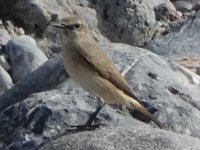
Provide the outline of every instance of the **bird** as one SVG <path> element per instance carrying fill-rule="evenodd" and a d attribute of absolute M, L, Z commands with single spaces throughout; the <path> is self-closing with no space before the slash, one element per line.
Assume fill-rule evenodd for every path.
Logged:
<path fill-rule="evenodd" d="M 125 79 L 109 57 L 103 50 L 98 43 L 92 36 L 91 32 L 86 23 L 83 19 L 77 16 L 68 16 L 68 17 L 61 19 L 59 23 L 54 23 L 53 26 L 57 28 L 61 29 L 62 38 L 61 53 L 63 63 L 66 71 L 73 80 L 84 89 L 94 96 L 101 97 L 106 104 L 118 103 L 126 105 L 128 108 L 132 108 L 138 111 L 147 117 L 154 122 L 161 128 L 163 128 L 163 124 L 147 109 L 140 103 L 138 98 L 135 95 Z M 99 107 L 95 114 L 96 115 L 102 109 Z M 91 124 L 93 119 L 90 119 L 87 124 Z"/>

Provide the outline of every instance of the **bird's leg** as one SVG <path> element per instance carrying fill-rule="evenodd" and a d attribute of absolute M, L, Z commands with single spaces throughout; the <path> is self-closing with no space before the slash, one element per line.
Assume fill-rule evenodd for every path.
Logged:
<path fill-rule="evenodd" d="M 105 104 L 103 100 L 99 97 L 97 97 L 98 102 L 98 106 L 94 113 L 91 114 L 88 120 L 84 125 L 72 126 L 70 127 L 76 127 L 78 131 L 79 130 L 93 130 L 101 125 L 102 124 L 92 125 L 92 123 L 96 118 L 96 117 Z"/>
<path fill-rule="evenodd" d="M 87 127 L 92 126 L 93 126 L 92 123 L 95 119 L 97 115 L 103 107 L 105 104 L 103 100 L 99 97 L 97 97 L 98 103 L 102 103 L 99 105 L 98 106 L 94 113 L 92 114 L 91 115 L 89 119 L 86 123 L 85 126 L 89 126 Z M 99 126 L 98 124 L 97 126 Z"/>

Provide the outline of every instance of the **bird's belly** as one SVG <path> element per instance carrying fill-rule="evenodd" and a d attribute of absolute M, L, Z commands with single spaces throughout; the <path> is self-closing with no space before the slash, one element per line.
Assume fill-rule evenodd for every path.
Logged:
<path fill-rule="evenodd" d="M 94 72 L 90 71 L 91 70 L 80 68 L 82 69 L 79 69 L 73 72 L 74 71 L 70 72 L 70 74 L 71 78 L 78 84 L 83 88 L 90 93 L 94 95 L 98 95 L 98 92 L 97 92 L 99 88 L 98 81 Z"/>
<path fill-rule="evenodd" d="M 76 54 L 73 58 L 71 54 L 71 57 L 66 59 L 66 56 L 64 60 L 63 58 L 64 66 L 65 68 L 70 77 L 79 85 L 87 91 L 93 95 L 102 97 L 105 101 L 107 103 L 123 103 L 123 92 L 120 90 L 115 86 L 108 80 L 104 78 L 95 71 L 93 67 L 81 57 L 77 58 L 78 56 L 78 54 Z"/>
<path fill-rule="evenodd" d="M 63 60 L 65 69 L 71 78 L 79 85 L 86 90 L 92 94 L 97 95 L 96 91 L 95 93 L 97 87 L 96 78 L 97 74 L 90 68 L 87 62 L 80 57 L 78 57 L 78 54 L 74 54 L 76 55 L 74 56 L 74 58 L 72 54 L 70 58 L 66 58 L 66 56 Z"/>

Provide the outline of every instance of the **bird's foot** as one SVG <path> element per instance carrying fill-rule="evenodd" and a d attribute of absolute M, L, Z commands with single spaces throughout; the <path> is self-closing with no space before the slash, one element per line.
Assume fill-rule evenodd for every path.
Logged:
<path fill-rule="evenodd" d="M 96 117 L 105 104 L 101 99 L 102 98 L 97 97 L 98 102 L 101 103 L 97 108 L 94 113 L 91 114 L 89 119 L 88 120 L 84 125 L 70 126 L 68 127 L 75 128 L 74 130 L 79 131 L 91 130 L 95 130 L 95 129 L 100 127 L 101 125 L 105 125 L 101 123 L 93 125 L 93 123 L 92 125 L 93 121 L 97 118 Z"/>
<path fill-rule="evenodd" d="M 74 129 L 72 130 L 79 131 L 88 131 L 95 130 L 95 129 L 100 127 L 101 125 L 105 125 L 100 123 L 99 124 L 91 125 L 85 125 L 87 124 L 83 125 L 72 126 L 68 126 Z"/>
<path fill-rule="evenodd" d="M 87 130 L 96 130 L 94 129 L 99 128 L 100 125 L 105 125 L 101 123 L 93 125 L 94 124 L 92 124 L 94 120 L 95 120 L 97 115 L 101 109 L 102 109 L 105 104 L 104 102 L 101 106 L 98 106 L 94 113 L 93 112 L 87 122 L 83 125 L 71 126 L 69 127 L 76 128 L 76 130 L 80 131 Z"/>

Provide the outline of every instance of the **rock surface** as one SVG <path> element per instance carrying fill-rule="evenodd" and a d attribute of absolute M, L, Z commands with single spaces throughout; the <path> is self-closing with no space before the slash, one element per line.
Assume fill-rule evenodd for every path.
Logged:
<path fill-rule="evenodd" d="M 10 64 L 9 64 L 4 55 L 0 55 L 0 65 L 7 71 L 9 71 L 11 68 Z"/>
<path fill-rule="evenodd" d="M 32 38 L 28 36 L 22 35 L 10 40 L 6 46 L 6 52 L 9 56 L 11 64 L 12 70 L 12 77 L 14 81 L 15 82 L 16 82 L 22 79 L 35 70 L 41 65 L 45 62 L 47 61 L 47 57 L 44 54 L 37 46 L 35 42 Z"/>
<path fill-rule="evenodd" d="M 62 134 L 66 131 L 68 133 L 72 132 L 77 130 L 68 126 L 73 125 L 83 125 L 87 120 L 90 114 L 94 112 L 97 106 L 97 102 L 95 99 L 91 99 L 90 96 L 77 86 L 76 87 L 72 81 L 68 81 L 63 88 L 61 88 L 58 90 L 54 90 L 37 94 L 34 95 L 27 99 L 23 102 L 9 108 L 1 113 L 1 121 L 0 119 L 1 126 L 0 131 L 1 135 L 0 139 L 6 139 L 1 143 L 3 148 L 19 150 L 26 150 L 32 148 L 32 149 L 36 148 L 50 139 L 51 139 Z M 105 106 L 99 115 L 95 122 L 96 123 L 113 124 L 115 123 L 123 125 L 124 124 L 134 124 L 140 126 L 148 126 L 143 123 L 135 120 L 130 117 L 126 117 L 116 112 L 109 106 Z M 12 122 L 13 119 L 17 120 L 17 122 Z"/>
<path fill-rule="evenodd" d="M 185 1 L 192 3 L 194 5 L 200 2 L 200 0 L 182 0 Z M 175 1 L 180 1 L 178 0 L 172 0 Z"/>
<path fill-rule="evenodd" d="M 181 132 L 183 140 L 188 141 L 188 144 L 184 143 L 189 147 L 198 147 L 198 139 L 194 138 L 196 144 L 190 145 L 189 136 L 194 137 L 200 137 L 199 133 L 200 113 L 199 109 L 200 105 L 198 99 L 200 93 L 199 92 L 200 77 L 189 72 L 174 64 L 168 63 L 155 54 L 148 52 L 144 49 L 133 47 L 123 44 L 114 44 L 108 45 L 104 43 L 103 47 L 115 61 L 120 70 L 124 70 L 128 66 L 132 66 L 126 75 L 126 77 L 131 86 L 141 101 L 144 101 L 151 106 L 158 110 L 155 114 L 161 122 L 165 124 L 165 130 L 164 134 L 161 138 L 160 129 L 152 129 L 149 125 L 149 142 L 155 142 L 155 139 L 162 139 L 158 143 L 157 147 L 164 148 L 168 146 L 162 145 L 165 139 L 175 134 L 174 140 L 169 141 L 169 148 L 174 148 L 181 149 L 183 145 L 180 142 Z M 3 148 L 12 148 L 21 150 L 41 146 L 50 140 L 54 139 L 59 136 L 65 131 L 67 136 L 76 138 L 80 134 L 70 127 L 69 125 L 82 125 L 87 121 L 89 114 L 93 112 L 97 106 L 97 101 L 76 85 L 68 79 L 66 82 L 59 86 L 54 90 L 36 94 L 26 99 L 25 101 L 18 103 L 1 113 L 2 116 L 0 121 L 1 128 L 0 135 L 7 135 L 7 140 L 2 142 Z M 120 125 L 123 130 L 127 130 L 126 133 L 129 133 L 129 126 L 135 125 L 134 129 L 140 127 L 145 128 L 148 126 L 143 123 L 137 121 L 130 116 L 127 110 L 114 110 L 110 107 L 106 106 L 99 115 L 95 123 L 104 123 L 106 129 L 109 124 Z M 146 122 L 143 117 L 139 116 L 135 111 L 131 114 L 137 118 Z M 18 117 L 19 122 L 13 127 L 13 119 Z M 134 130 L 127 135 L 128 136 L 134 135 L 139 130 Z M 138 147 L 144 144 L 143 141 L 138 139 Z M 140 133 L 141 137 L 147 138 L 146 134 Z M 5 94 L 0 97 L 0 104 L 2 101 Z M 112 132 L 116 131 L 115 127 L 111 127 Z M 98 143 L 94 143 L 94 146 L 99 147 Z M 94 133 L 101 132 L 101 128 L 100 131 L 94 131 Z M 67 135 L 71 133 L 72 131 L 74 135 Z M 112 147 L 108 141 L 107 145 Z M 152 122 L 151 125 L 157 127 Z M 131 146 L 127 148 L 132 148 L 131 144 L 127 146 Z M 135 142 L 131 140 L 130 143 L 134 143 Z M 86 132 L 85 136 L 90 133 Z M 19 82 L 23 83 L 23 79 Z M 17 87 L 19 89 L 24 87 Z M 15 114 L 14 116 L 8 114 Z M 37 90 L 41 91 L 42 88 Z M 159 134 L 153 134 L 155 132 Z M 14 88 L 18 85 L 16 84 Z M 82 143 L 80 139 L 80 144 Z"/>
<path fill-rule="evenodd" d="M 166 56 L 166 55 L 185 54 L 183 55 L 190 54 L 199 54 L 200 52 L 200 48 L 199 50 L 200 44 L 199 42 L 200 36 L 199 30 L 200 26 L 200 18 L 192 18 L 183 23 L 179 24 L 175 26 L 169 34 L 163 36 L 161 35 L 155 38 L 147 44 L 147 48 L 151 50 L 153 52 L 157 54 Z"/>
<path fill-rule="evenodd" d="M 12 80 L 10 76 L 3 68 L 3 66 L 2 68 L 0 64 L 0 94 L 3 94 L 1 93 L 8 89 L 12 86 Z"/>
<path fill-rule="evenodd" d="M 107 35 L 108 38 L 112 41 L 119 42 L 119 41 L 133 45 L 142 45 L 150 40 L 154 33 L 155 22 L 155 16 L 153 10 L 146 2 L 137 0 L 138 1 L 127 1 L 129 2 L 123 1 L 118 0 L 116 1 L 107 0 L 103 2 L 99 1 L 94 1 L 93 5 L 98 13 L 100 19 L 100 23 L 99 25 L 102 32 Z"/>
<path fill-rule="evenodd" d="M 11 89 L 6 89 L 0 97 L 0 150 L 13 150 L 78 149 L 90 150 L 95 149 L 144 149 L 148 150 L 159 149 L 191 149 L 198 150 L 200 146 L 200 100 L 200 82 L 199 55 L 199 18 L 197 17 L 199 8 L 198 0 L 186 1 L 192 4 L 192 9 L 184 6 L 188 11 L 183 13 L 179 12 L 169 0 L 106 0 L 102 1 L 92 0 L 12 0 L 0 0 L 0 56 L 4 55 L 4 60 L 11 65 L 12 70 L 6 72 L 2 69 L 6 75 L 11 74 L 15 83 Z M 128 109 L 120 104 L 110 105 L 105 105 L 93 123 L 93 125 L 103 124 L 98 128 L 78 130 L 76 126 L 85 124 L 100 102 L 74 83 L 65 72 L 59 55 L 61 42 L 60 34 L 50 25 L 61 18 L 73 14 L 80 16 L 87 22 L 94 38 L 109 55 L 127 80 L 135 94 L 146 107 L 165 125 L 165 129 L 158 129 L 157 125 L 136 111 Z M 138 45 L 150 49 L 151 51 L 129 45 Z M 111 43 L 104 36 L 108 37 L 112 41 L 116 41 L 121 43 Z M 0 88 L 7 84 L 1 83 L 0 77 Z"/>
<path fill-rule="evenodd" d="M 112 49 L 109 50 L 112 52 L 116 49 L 116 53 L 111 54 L 117 62 L 119 62 L 118 66 L 120 65 L 123 69 L 127 66 L 131 65 L 132 67 L 127 74 L 126 77 L 130 85 L 136 93 L 140 100 L 145 100 L 154 105 L 159 111 L 159 119 L 171 130 L 182 133 L 194 136 L 199 137 L 198 133 L 197 135 L 198 125 L 200 122 L 200 114 L 199 110 L 200 106 L 199 99 L 200 93 L 198 92 L 199 90 L 200 77 L 189 72 L 184 71 L 178 65 L 171 63 L 166 62 L 156 55 L 151 53 L 148 53 L 144 50 L 140 49 L 136 50 L 137 49 L 120 45 L 112 45 Z"/>
<path fill-rule="evenodd" d="M 35 71 L 27 76 L 16 84 L 15 85 L 12 89 L 9 90 L 4 92 L 4 93 L 0 98 L 0 104 L 1 102 L 0 108 L 0 112 L 10 105 L 20 101 L 20 100 L 24 99 L 29 96 L 29 95 L 37 92 L 49 90 L 61 83 L 66 77 L 66 74 L 63 66 L 61 62 L 61 58 L 57 57 L 49 60 L 45 63 L 39 68 Z"/>
<path fill-rule="evenodd" d="M 176 1 L 174 4 L 174 5 L 178 11 L 184 12 L 191 11 L 193 7 L 191 3 L 187 1 Z"/>
<path fill-rule="evenodd" d="M 11 37 L 5 29 L 0 29 L 0 46 L 5 46 L 10 39 L 11 39 Z"/>
<path fill-rule="evenodd" d="M 133 125 L 128 127 L 114 126 L 102 128 L 97 130 L 93 132 L 88 131 L 83 133 L 78 133 L 69 135 L 65 135 L 41 147 L 39 150 L 58 150 L 56 149 L 63 150 L 98 150 L 131 150 L 135 149 L 150 150 L 150 149 L 155 150 L 180 150 L 184 149 L 186 150 L 193 149 L 197 150 L 200 146 L 200 140 L 197 138 L 191 138 L 191 137 L 164 131 L 152 129 L 141 127 L 137 127 Z M 143 141 L 141 143 L 138 141 Z"/>

